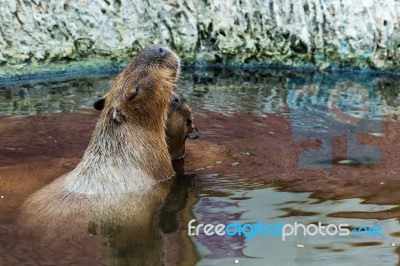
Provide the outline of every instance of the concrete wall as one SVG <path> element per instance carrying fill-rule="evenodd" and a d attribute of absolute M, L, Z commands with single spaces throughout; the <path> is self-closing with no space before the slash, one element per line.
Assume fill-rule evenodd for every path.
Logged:
<path fill-rule="evenodd" d="M 321 68 L 336 66 L 362 68 L 399 69 L 400 21 L 400 1 L 396 0 L 200 0 L 154 0 L 150 1 L 132 0 L 0 0 L 0 68 L 23 72 L 27 69 L 40 69 L 45 65 L 52 62 L 82 62 L 98 60 L 124 61 L 149 43 L 166 43 L 176 50 L 185 62 L 200 63 L 205 62 L 235 64 L 249 63 L 262 64 L 281 63 L 293 66 L 315 65 Z"/>

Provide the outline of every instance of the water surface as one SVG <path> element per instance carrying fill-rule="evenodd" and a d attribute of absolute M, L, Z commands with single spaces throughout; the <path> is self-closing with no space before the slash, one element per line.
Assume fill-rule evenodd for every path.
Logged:
<path fill-rule="evenodd" d="M 168 265 L 398 265 L 400 236 L 399 216 L 400 126 L 398 119 L 400 99 L 400 82 L 391 77 L 349 73 L 321 74 L 302 74 L 289 71 L 267 70 L 209 70 L 185 70 L 177 89 L 185 96 L 195 112 L 195 123 L 200 133 L 200 139 L 187 141 L 186 176 L 180 176 L 159 216 L 160 222 L 150 217 L 147 224 L 151 227 L 144 243 L 138 246 L 136 239 L 143 236 L 144 229 L 140 230 L 132 224 L 98 229 L 95 224 L 84 225 L 85 231 L 72 238 L 72 231 L 60 230 L 52 241 L 40 239 L 23 230 L 19 223 L 19 208 L 28 196 L 75 167 L 84 152 L 99 113 L 92 109 L 92 102 L 106 92 L 114 75 L 106 76 L 89 76 L 84 78 L 0 84 L 0 207 L 0 265 L 108 265 L 136 265 L 140 255 L 156 258 L 164 251 L 162 260 Z M 249 223 L 265 222 L 347 224 L 352 228 L 379 225 L 383 228 L 383 236 L 352 235 L 347 237 L 299 236 L 283 241 L 279 238 L 258 236 L 248 242 L 245 237 L 213 236 L 187 236 L 187 223 L 194 218 L 198 223 L 227 224 L 232 222 Z M 311 156 L 304 151 L 320 149 L 327 138 L 331 152 L 322 156 Z M 364 144 L 353 157 L 348 158 L 349 151 L 360 148 L 349 144 L 347 135 L 355 133 L 358 144 Z M 308 159 L 301 164 L 302 153 Z M 78 223 L 79 219 L 67 223 Z"/>

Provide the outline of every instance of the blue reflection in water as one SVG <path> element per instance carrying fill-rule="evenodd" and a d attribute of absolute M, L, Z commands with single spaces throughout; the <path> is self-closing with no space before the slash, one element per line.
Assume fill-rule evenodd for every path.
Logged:
<path fill-rule="evenodd" d="M 357 138 L 359 133 L 380 133 L 382 118 L 376 77 L 350 74 L 333 74 L 324 76 L 315 76 L 307 78 L 288 79 L 287 84 L 287 103 L 290 109 L 291 125 L 293 138 L 299 141 L 317 139 L 321 141 L 321 149 L 304 151 L 299 157 L 299 166 L 303 168 L 320 168 L 332 166 L 332 143 L 333 137 L 342 136 L 347 136 L 347 159 L 356 161 L 360 163 L 378 163 L 381 157 L 380 152 L 377 148 L 367 145 L 358 144 Z"/>

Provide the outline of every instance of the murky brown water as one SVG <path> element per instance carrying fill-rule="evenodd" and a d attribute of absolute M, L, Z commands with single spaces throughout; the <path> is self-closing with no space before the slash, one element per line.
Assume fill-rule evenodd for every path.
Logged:
<path fill-rule="evenodd" d="M 99 229 L 82 216 L 68 221 L 51 239 L 44 239 L 24 229 L 20 223 L 19 208 L 28 196 L 76 166 L 86 147 L 98 115 L 91 107 L 93 100 L 106 91 L 111 77 L 92 77 L 76 80 L 44 81 L 20 84 L 12 83 L 0 85 L 0 265 L 147 265 L 156 265 L 163 261 L 168 265 L 398 265 L 399 258 L 400 228 L 398 221 L 400 198 L 400 124 L 398 120 L 400 83 L 394 78 L 344 74 L 308 75 L 275 71 L 228 71 L 208 70 L 195 72 L 187 71 L 178 88 L 192 105 L 196 115 L 195 123 L 200 133 L 200 139 L 188 141 L 185 163 L 186 176 L 180 176 L 158 218 L 132 214 L 118 226 Z M 243 236 L 187 236 L 187 223 L 194 218 L 200 223 L 227 224 L 231 222 L 252 223 L 259 222 L 347 224 L 353 227 L 380 225 L 383 229 L 383 236 L 299 236 L 283 241 L 278 238 L 258 236 L 247 242 Z M 341 136 L 336 129 L 350 124 L 349 132 L 357 132 L 357 143 L 374 147 L 380 152 L 378 163 L 361 163 L 363 157 L 372 160 L 375 154 L 361 151 L 348 159 L 348 138 Z M 320 148 L 326 136 L 331 137 L 332 156 L 330 161 L 323 157 L 313 158 L 316 167 L 303 168 L 298 159 L 305 150 Z M 152 193 L 152 190 L 129 196 L 130 204 L 135 204 Z M 365 112 L 369 114 L 366 127 L 354 127 Z M 72 233 L 69 227 L 82 222 L 82 231 Z M 353 96 L 361 94 L 366 90 L 367 100 Z M 335 91 L 345 95 L 338 100 L 333 97 Z M 292 115 L 302 109 L 299 117 Z M 74 205 L 61 207 L 66 210 Z M 120 216 L 125 213 L 122 205 Z M 329 124 L 332 119 L 336 121 L 334 125 Z M 327 118 L 326 113 L 334 115 Z"/>

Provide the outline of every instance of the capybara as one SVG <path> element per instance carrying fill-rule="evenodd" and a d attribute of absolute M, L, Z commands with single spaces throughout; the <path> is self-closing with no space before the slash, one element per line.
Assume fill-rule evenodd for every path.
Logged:
<path fill-rule="evenodd" d="M 102 110 L 88 146 L 80 162 L 75 169 L 32 194 L 24 203 L 21 210 L 21 220 L 27 229 L 40 234 L 44 237 L 66 237 L 87 234 L 88 227 L 104 228 L 115 227 L 135 227 L 143 234 L 137 239 L 131 239 L 131 244 L 148 245 L 146 234 L 154 234 L 149 230 L 140 230 L 151 225 L 154 215 L 161 206 L 167 195 L 173 180 L 174 172 L 166 144 L 165 125 L 170 99 L 180 71 L 180 60 L 172 50 L 158 45 L 152 45 L 140 52 L 132 62 L 113 81 L 109 92 L 94 104 L 96 109 Z M 153 238 L 149 235 L 149 241 Z"/>
<path fill-rule="evenodd" d="M 198 132 L 193 122 L 193 116 L 192 111 L 186 100 L 183 96 L 179 94 L 174 92 L 169 105 L 168 116 L 166 123 L 166 132 L 168 149 L 172 160 L 184 158 L 185 154 L 185 142 L 187 138 L 192 139 L 198 138 Z"/>

